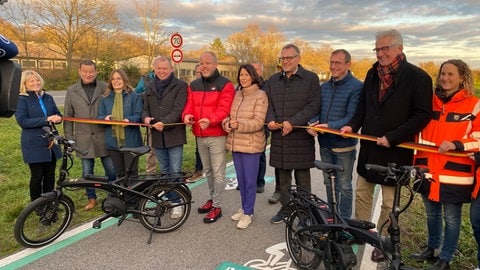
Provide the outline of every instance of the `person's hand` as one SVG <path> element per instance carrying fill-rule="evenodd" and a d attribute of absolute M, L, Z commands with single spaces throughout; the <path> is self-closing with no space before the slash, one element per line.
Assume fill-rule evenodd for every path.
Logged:
<path fill-rule="evenodd" d="M 306 130 L 308 134 L 312 135 L 310 136 L 316 137 L 318 135 L 316 130 L 311 128 L 307 128 Z M 320 121 L 316 121 L 312 123 L 308 123 L 309 127 L 315 127 L 319 122 Z"/>
<path fill-rule="evenodd" d="M 340 129 L 341 134 L 350 133 L 354 132 L 353 131 L 352 127 L 350 126 L 345 126 Z M 342 136 L 346 138 L 348 136 Z"/>
<path fill-rule="evenodd" d="M 293 127 L 289 121 L 285 121 L 281 124 L 283 124 L 282 132 L 282 136 L 285 136 L 289 134 L 293 129 Z"/>
<path fill-rule="evenodd" d="M 207 128 L 208 128 L 208 127 L 210 124 L 210 120 L 206 118 L 203 118 L 198 121 L 201 129 L 203 130 Z"/>
<path fill-rule="evenodd" d="M 185 114 L 184 120 L 184 124 L 189 125 L 193 125 L 194 123 L 194 119 L 193 115 L 189 114 L 187 114 L 186 116 Z"/>
<path fill-rule="evenodd" d="M 350 126 L 345 126 L 340 129 L 340 130 L 342 134 L 347 133 L 352 133 L 352 127 Z"/>
<path fill-rule="evenodd" d="M 448 151 L 455 150 L 456 148 L 455 144 L 453 142 L 447 141 L 443 141 L 439 147 L 439 153 L 446 153 Z"/>
<path fill-rule="evenodd" d="M 127 120 L 126 118 L 121 121 L 128 123 L 130 122 L 128 118 Z M 128 126 L 129 125 L 122 125 L 123 128 L 124 126 L 124 128 Z"/>
<path fill-rule="evenodd" d="M 151 126 L 157 130 L 157 131 L 162 132 L 164 128 L 164 126 L 165 126 L 163 122 L 157 122 Z"/>
<path fill-rule="evenodd" d="M 231 129 L 238 129 L 238 121 L 236 120 L 231 119 L 229 122 L 229 125 Z"/>
<path fill-rule="evenodd" d="M 153 119 L 154 121 L 154 118 L 152 117 L 145 117 L 144 122 L 144 124 L 150 124 Z"/>
<path fill-rule="evenodd" d="M 267 125 L 268 129 L 274 131 L 272 130 L 277 130 L 281 128 L 281 125 L 277 123 L 274 121 L 270 121 Z"/>
<path fill-rule="evenodd" d="M 104 120 L 109 121 L 113 120 L 112 115 L 109 115 L 105 116 Z"/>
<path fill-rule="evenodd" d="M 390 146 L 390 144 L 388 140 L 384 135 L 383 137 L 377 138 L 377 145 L 383 146 L 389 148 Z"/>
<path fill-rule="evenodd" d="M 224 121 L 222 125 L 224 131 L 228 133 L 229 133 L 233 130 L 232 129 L 230 126 L 229 121 Z"/>
<path fill-rule="evenodd" d="M 57 124 L 61 122 L 62 121 L 62 117 L 58 115 L 51 115 L 47 117 L 47 122 L 51 122 Z"/>

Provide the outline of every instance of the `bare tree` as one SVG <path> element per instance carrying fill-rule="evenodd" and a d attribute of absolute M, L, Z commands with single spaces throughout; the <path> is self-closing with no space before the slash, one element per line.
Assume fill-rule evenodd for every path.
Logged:
<path fill-rule="evenodd" d="M 164 12 L 162 8 L 162 0 L 132 0 L 137 14 L 134 18 L 130 18 L 136 26 L 140 27 L 143 31 L 142 36 L 146 40 L 147 46 L 147 50 L 146 54 L 147 56 L 148 64 L 150 64 L 154 57 L 159 54 L 161 50 L 161 46 L 168 41 L 168 36 L 164 29 Z"/>
<path fill-rule="evenodd" d="M 31 7 L 31 0 L 15 0 L 17 1 L 12 1 L 6 5 L 4 7 L 0 14 L 3 14 L 3 18 L 10 22 L 7 24 L 3 24 L 15 35 L 8 38 L 13 39 L 18 41 L 18 45 L 22 47 L 27 58 L 28 59 L 30 55 L 29 52 L 29 42 L 32 41 L 32 33 L 34 30 L 34 26 L 32 26 L 32 19 L 34 16 L 34 12 Z"/>
<path fill-rule="evenodd" d="M 65 56 L 67 63 L 67 72 L 70 73 L 72 60 L 75 54 L 82 50 L 81 44 L 84 38 L 93 32 L 101 30 L 105 31 L 118 25 L 118 21 L 115 4 L 109 0 L 50 0 L 48 1 L 32 1 L 31 5 L 35 13 L 33 24 L 38 27 L 42 28 L 45 34 L 45 39 L 44 43 L 50 50 Z"/>

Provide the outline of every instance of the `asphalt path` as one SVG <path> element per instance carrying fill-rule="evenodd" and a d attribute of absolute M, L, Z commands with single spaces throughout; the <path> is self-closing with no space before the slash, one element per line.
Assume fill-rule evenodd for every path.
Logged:
<path fill-rule="evenodd" d="M 57 106 L 63 106 L 65 101 L 66 90 L 62 90 L 60 91 L 47 91 L 48 94 L 52 95 L 54 99 Z"/>
<path fill-rule="evenodd" d="M 102 229 L 93 229 L 91 222 L 70 230 L 52 244 L 40 249 L 25 249 L 13 255 L 0 260 L 0 269 L 146 269 L 150 268 L 165 269 L 194 269 L 217 270 L 258 269 L 268 270 L 279 269 L 297 269 L 291 260 L 285 245 L 285 224 L 271 224 L 269 219 L 279 211 L 280 205 L 269 204 L 268 199 L 274 191 L 274 177 L 273 168 L 267 167 L 265 193 L 257 194 L 253 222 L 246 230 L 236 229 L 236 222 L 230 220 L 230 216 L 235 213 L 240 206 L 239 191 L 233 189 L 224 191 L 223 217 L 213 224 L 203 224 L 204 214 L 198 214 L 196 209 L 208 199 L 208 189 L 205 178 L 190 185 L 193 196 L 192 211 L 186 223 L 176 231 L 164 234 L 154 234 L 152 244 L 146 244 L 150 233 L 134 219 L 130 219 L 118 226 L 115 218 L 103 223 Z M 377 269 L 378 265 L 370 261 L 371 246 L 353 246 L 359 262 L 354 269 Z M 326 199 L 322 173 L 316 169 L 312 169 L 312 191 L 321 198 Z M 228 163 L 227 178 L 234 177 L 234 166 Z M 80 207 L 75 214 L 80 216 L 83 211 Z"/>

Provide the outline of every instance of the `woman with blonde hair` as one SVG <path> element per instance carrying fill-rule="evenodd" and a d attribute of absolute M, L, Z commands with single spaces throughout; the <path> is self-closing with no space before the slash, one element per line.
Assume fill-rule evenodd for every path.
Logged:
<path fill-rule="evenodd" d="M 62 116 L 56 105 L 52 96 L 48 94 L 43 90 L 44 82 L 43 78 L 36 72 L 32 70 L 26 70 L 22 72 L 20 84 L 20 94 L 15 114 L 16 121 L 22 129 L 21 136 L 21 148 L 24 162 L 28 164 L 31 172 L 30 183 L 30 199 L 32 201 L 40 197 L 42 193 L 52 191 L 54 188 L 56 161 L 62 156 L 59 146 L 51 143 L 45 136 L 45 132 L 42 128 L 46 126 L 52 126 L 62 121 Z"/>

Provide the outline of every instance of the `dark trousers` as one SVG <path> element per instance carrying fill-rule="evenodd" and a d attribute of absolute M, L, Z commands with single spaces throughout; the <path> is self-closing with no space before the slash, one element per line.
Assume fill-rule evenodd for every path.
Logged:
<path fill-rule="evenodd" d="M 195 171 L 201 171 L 203 170 L 203 166 L 199 153 L 198 148 L 198 144 L 196 136 L 195 138 L 196 147 L 195 152 L 195 159 L 196 157 L 195 164 Z"/>
<path fill-rule="evenodd" d="M 32 201 L 40 197 L 42 193 L 53 191 L 55 182 L 55 177 L 56 159 L 54 159 L 50 162 L 36 163 L 30 163 L 29 166 L 31 172 L 30 185 L 29 184 L 31 202 Z"/>
<path fill-rule="evenodd" d="M 135 160 L 133 156 L 128 153 L 124 153 L 117 150 L 113 150 L 107 149 L 108 153 L 112 160 L 116 170 L 117 174 L 117 178 L 121 178 L 121 177 L 125 176 L 126 172 L 131 168 L 131 175 L 138 175 L 138 159 Z M 133 161 L 133 166 L 132 164 Z"/>
<path fill-rule="evenodd" d="M 280 193 L 280 201 L 282 205 L 286 205 L 288 203 L 290 196 L 288 191 L 288 187 L 292 185 L 292 171 L 293 171 L 295 179 L 295 184 L 304 188 L 309 191 L 311 191 L 311 180 L 310 169 L 295 169 L 293 170 L 278 169 L 279 173 L 279 179 L 280 185 L 279 189 Z"/>
<path fill-rule="evenodd" d="M 265 184 L 266 165 L 266 158 L 265 151 L 264 151 L 260 154 L 259 163 L 259 167 L 257 179 L 256 183 L 257 187 L 263 187 Z"/>

